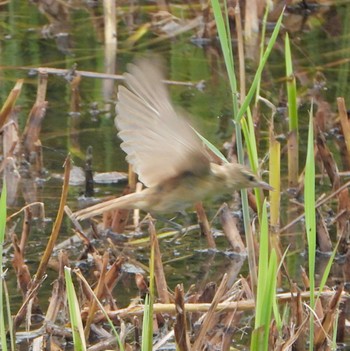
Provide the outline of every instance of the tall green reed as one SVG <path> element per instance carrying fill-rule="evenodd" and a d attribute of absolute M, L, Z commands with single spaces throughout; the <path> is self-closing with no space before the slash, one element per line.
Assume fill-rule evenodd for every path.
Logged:
<path fill-rule="evenodd" d="M 299 169 L 299 144 L 298 123 L 297 100 L 297 96 L 296 81 L 295 76 L 293 71 L 292 58 L 289 37 L 287 32 L 285 39 L 285 59 L 287 82 L 288 108 L 289 133 L 288 138 L 288 179 L 289 187 L 297 187 L 298 183 Z"/>
<path fill-rule="evenodd" d="M 237 148 L 238 162 L 244 163 L 244 156 L 241 121 L 243 116 L 247 113 L 250 104 L 253 98 L 260 81 L 262 72 L 278 35 L 282 20 L 283 14 L 279 18 L 274 29 L 266 49 L 263 54 L 252 83 L 247 95 L 241 106 L 239 106 L 238 96 L 237 81 L 235 73 L 234 57 L 233 53 L 231 33 L 229 25 L 227 4 L 224 0 L 221 7 L 219 0 L 211 0 L 219 37 L 222 50 L 227 71 L 231 90 L 233 111 L 233 119 L 235 126 L 235 131 Z M 247 243 L 249 268 L 253 289 L 256 289 L 257 281 L 254 242 L 250 222 L 248 199 L 246 190 L 241 191 L 243 215 L 244 225 Z M 249 146 L 247 151 L 254 149 L 256 151 L 250 153 L 250 159 L 255 161 L 257 153 L 254 133 L 246 129 L 246 135 L 249 136 L 245 141 Z M 247 125 L 253 125 L 251 120 Z M 247 118 L 251 118 L 250 113 Z"/>
<path fill-rule="evenodd" d="M 276 299 L 276 286 L 277 264 L 277 257 L 275 249 L 270 250 L 269 245 L 269 233 L 266 204 L 266 201 L 264 201 L 261 218 L 259 259 L 258 278 L 256 305 L 255 328 L 252 335 L 250 350 L 254 351 L 267 350 L 270 348 L 268 343 L 270 334 L 269 331 L 273 307 Z"/>
<path fill-rule="evenodd" d="M 316 231 L 315 186 L 315 168 L 314 145 L 313 115 L 313 109 L 310 110 L 307 152 L 305 169 L 304 192 L 305 218 L 305 227 L 308 245 L 309 276 L 310 288 L 310 306 L 312 310 L 315 305 L 315 270 L 316 248 Z M 313 313 L 310 313 L 310 350 L 313 350 L 314 324 L 314 318 Z"/>

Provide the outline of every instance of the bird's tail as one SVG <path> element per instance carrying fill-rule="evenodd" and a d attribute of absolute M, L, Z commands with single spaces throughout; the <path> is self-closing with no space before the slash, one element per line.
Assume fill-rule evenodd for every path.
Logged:
<path fill-rule="evenodd" d="M 132 193 L 123 196 L 94 205 L 78 211 L 73 213 L 73 217 L 78 220 L 82 220 L 90 218 L 105 213 L 105 212 L 117 209 L 134 209 L 142 207 L 141 203 L 143 199 L 144 195 L 140 193 Z"/>

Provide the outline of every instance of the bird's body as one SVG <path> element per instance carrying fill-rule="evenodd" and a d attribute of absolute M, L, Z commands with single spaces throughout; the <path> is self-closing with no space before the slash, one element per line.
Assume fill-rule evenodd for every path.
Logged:
<path fill-rule="evenodd" d="M 120 86 L 118 92 L 116 126 L 120 131 L 118 135 L 124 142 L 120 145 L 127 155 L 127 160 L 133 167 L 139 178 L 148 188 L 136 193 L 129 194 L 76 212 L 75 217 L 79 219 L 88 218 L 116 208 L 125 209 L 134 209 L 138 208 L 150 212 L 172 212 L 182 210 L 199 201 L 212 196 L 250 187 L 259 187 L 272 190 L 270 186 L 263 182 L 245 167 L 236 163 L 225 163 L 221 165 L 212 162 L 212 157 L 200 140 L 196 133 L 183 117 L 176 112 L 171 103 L 159 69 L 155 64 L 148 60 L 142 60 L 136 65 L 130 65 L 129 72 L 124 75 L 129 89 Z"/>

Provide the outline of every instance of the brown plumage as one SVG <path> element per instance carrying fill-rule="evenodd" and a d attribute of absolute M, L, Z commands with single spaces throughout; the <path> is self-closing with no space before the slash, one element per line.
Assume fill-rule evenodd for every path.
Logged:
<path fill-rule="evenodd" d="M 212 163 L 210 155 L 195 132 L 185 119 L 177 113 L 172 105 L 160 71 L 157 65 L 149 60 L 144 59 L 135 64 L 129 66 L 129 72 L 124 74 L 127 87 L 119 86 L 118 94 L 116 125 L 119 130 L 119 136 L 123 141 L 121 147 L 127 154 L 126 158 L 138 175 L 140 180 L 147 188 L 138 193 L 134 193 L 104 202 L 79 211 L 74 214 L 77 219 L 86 219 L 116 208 L 129 209 L 137 208 L 150 212 L 171 212 L 181 210 L 197 202 L 214 195 L 227 193 L 244 188 L 256 187 L 271 190 L 270 186 L 261 180 L 245 167 L 236 163 L 228 163 L 221 165 Z"/>

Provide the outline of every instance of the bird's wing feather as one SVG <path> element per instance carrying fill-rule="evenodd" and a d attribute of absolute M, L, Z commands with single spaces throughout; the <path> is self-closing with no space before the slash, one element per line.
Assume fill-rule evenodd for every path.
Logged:
<path fill-rule="evenodd" d="M 119 135 L 123 142 L 120 147 L 127 153 L 127 160 L 133 166 L 141 181 L 148 187 L 153 186 L 184 172 L 191 172 L 197 174 L 204 171 L 209 171 L 209 157 L 199 138 L 184 118 L 176 113 L 170 101 L 167 90 L 162 80 L 163 78 L 158 67 L 152 62 L 144 59 L 135 65 L 130 65 L 129 72 L 124 75 L 129 89 L 119 86 L 118 95 L 116 126 L 120 130 Z"/>

